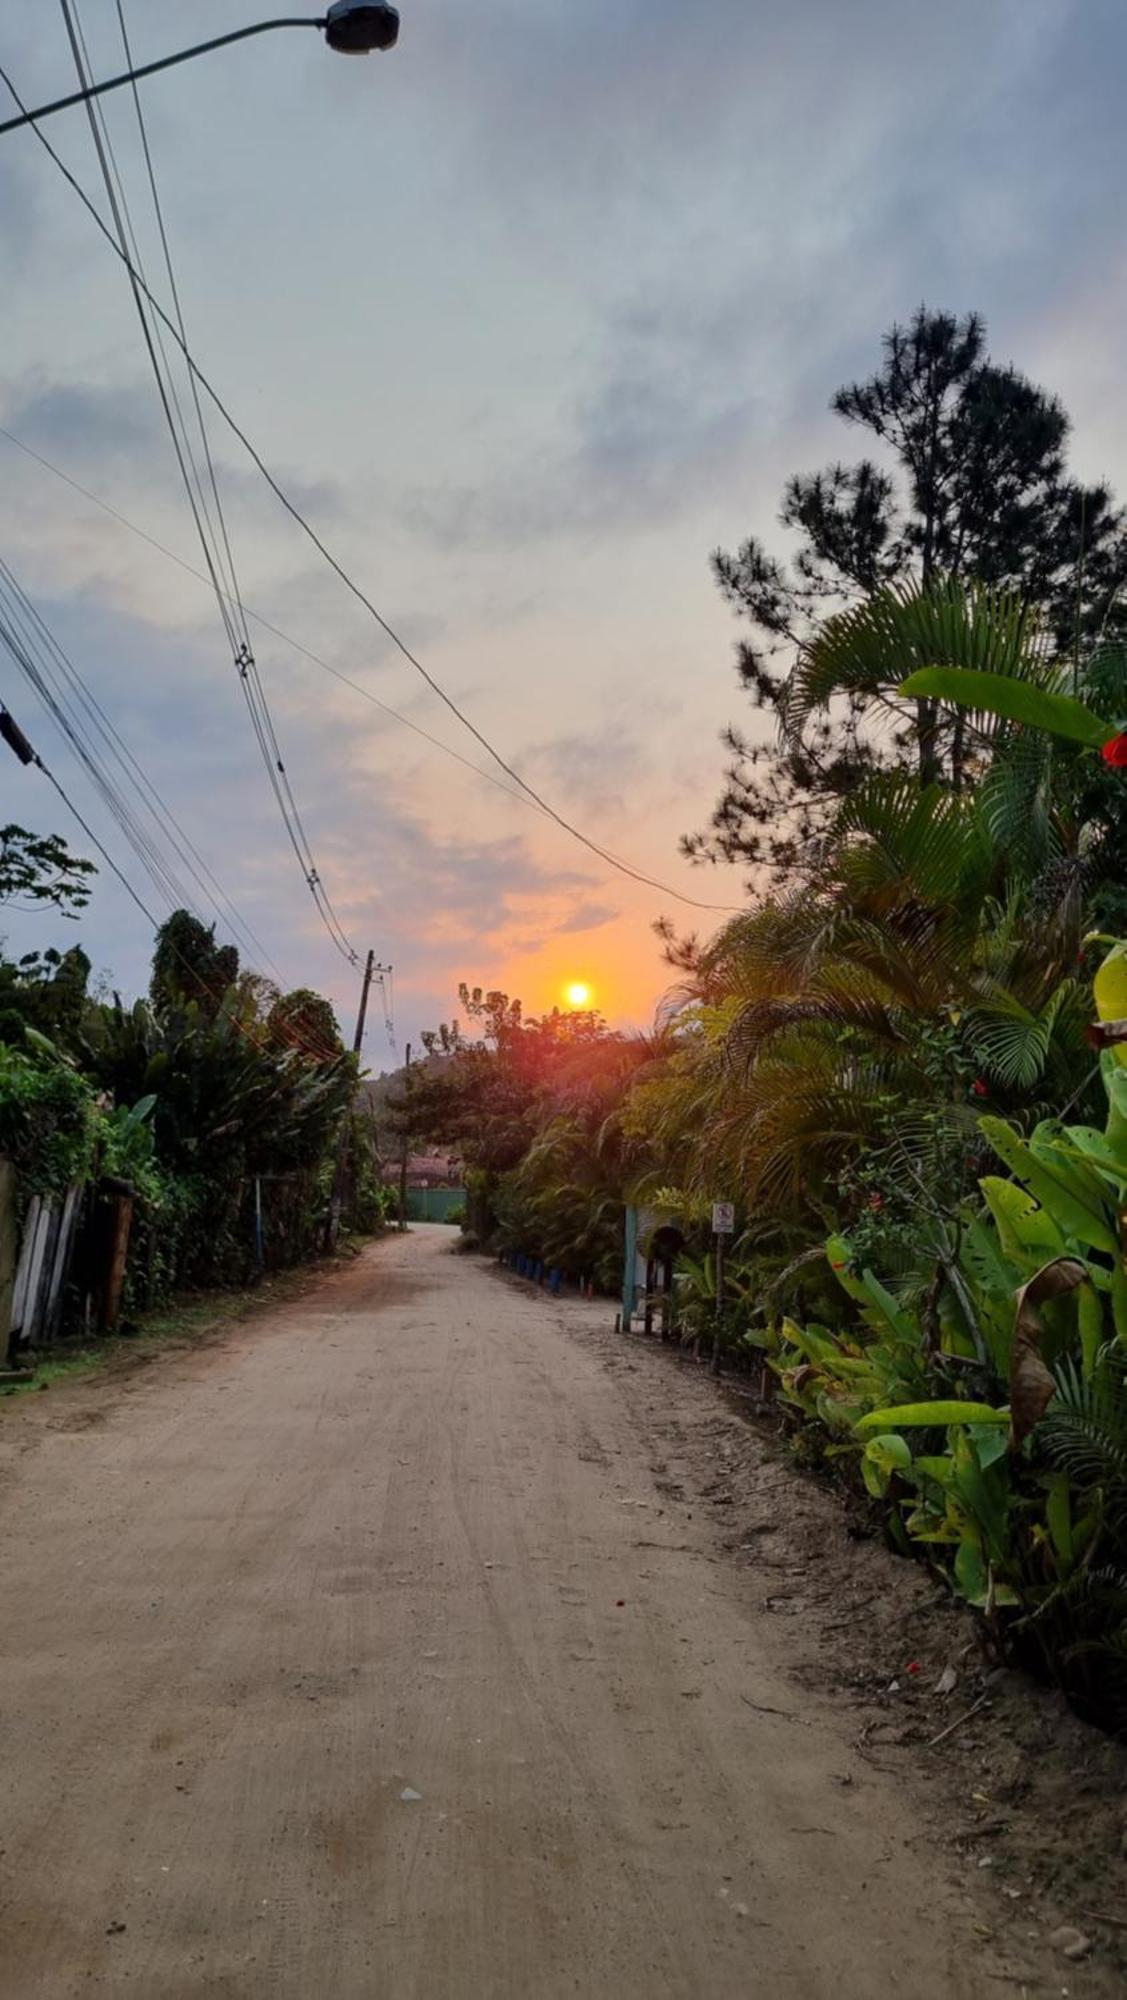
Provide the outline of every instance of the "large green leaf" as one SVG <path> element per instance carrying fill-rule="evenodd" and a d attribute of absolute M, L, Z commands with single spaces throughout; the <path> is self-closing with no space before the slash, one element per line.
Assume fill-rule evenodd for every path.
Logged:
<path fill-rule="evenodd" d="M 996 1225 L 1005 1255 L 1028 1273 L 1028 1258 L 1043 1263 L 1050 1256 L 1063 1253 L 1067 1246 L 1064 1234 L 1053 1218 L 1024 1187 L 996 1176 L 984 1176 L 979 1183 Z"/>
<path fill-rule="evenodd" d="M 1127 1018 L 1127 945 L 1120 943 L 1112 949 L 1095 975 L 1093 990 L 1100 1021 L 1106 1023 Z M 1108 1052 L 1118 1067 L 1127 1070 L 1127 1044 L 1119 1043 Z"/>
<path fill-rule="evenodd" d="M 1009 1425 L 1010 1413 L 1008 1408 L 996 1409 L 985 1404 L 952 1400 L 945 1400 L 904 1405 L 870 1412 L 860 1419 L 855 1428 L 860 1432 L 867 1433 L 904 1428 L 946 1428 L 953 1425 Z"/>
<path fill-rule="evenodd" d="M 1010 1301 L 1021 1280 L 1000 1246 L 996 1233 L 977 1215 L 972 1215 L 965 1227 L 961 1253 L 962 1262 L 981 1291 Z"/>
<path fill-rule="evenodd" d="M 1012 721 L 1098 749 L 1115 734 L 1115 725 L 1102 719 L 1074 698 L 1050 692 L 1023 679 L 966 668 L 931 666 L 915 671 L 897 690 L 905 698 L 936 699 Z"/>
<path fill-rule="evenodd" d="M 978 1122 L 985 1138 L 1067 1238 L 1114 1256 L 1118 1253 L 1118 1239 L 1101 1198 L 1093 1194 L 1086 1170 L 1062 1155 L 1050 1166 L 1001 1119 L 985 1116 Z"/>

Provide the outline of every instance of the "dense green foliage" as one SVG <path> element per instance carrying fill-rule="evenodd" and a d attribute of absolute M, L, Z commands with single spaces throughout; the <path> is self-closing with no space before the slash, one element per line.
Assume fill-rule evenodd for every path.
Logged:
<path fill-rule="evenodd" d="M 384 1226 L 389 1205 L 369 1124 L 350 1112 L 357 1065 L 343 1050 L 332 1009 L 308 988 L 284 995 L 255 975 L 239 972 L 238 955 L 186 911 L 169 918 L 155 941 L 150 998 L 131 1007 L 90 997 L 89 961 L 82 951 L 33 953 L 15 964 L 0 956 L 0 1153 L 15 1163 L 21 1209 L 35 1193 L 58 1197 L 71 1185 L 125 1185 L 135 1194 L 126 1291 L 127 1310 L 149 1305 L 175 1286 L 241 1285 L 258 1270 L 296 1263 L 322 1247 L 345 1118 L 344 1227 L 371 1230 Z M 21 866 L 33 874 L 24 892 L 58 903 L 70 871 L 84 872 L 55 841 L 20 847 Z"/>
<path fill-rule="evenodd" d="M 21 1198 L 25 1201 L 33 1194 L 59 1195 L 88 1172 L 93 1158 L 96 1120 L 94 1096 L 88 1083 L 67 1066 L 53 1060 L 45 1061 L 0 1039 L 0 1155 L 15 1165 Z"/>
<path fill-rule="evenodd" d="M 275 998 L 265 1019 L 270 1039 L 282 1047 L 297 1047 L 305 1056 L 322 1061 L 343 1054 L 343 1049 L 333 1009 L 325 998 L 308 988 L 301 988 Z"/>
<path fill-rule="evenodd" d="M 217 945 L 214 926 L 208 928 L 186 910 L 178 910 L 163 924 L 157 934 L 150 981 L 150 997 L 154 1007 L 161 1010 L 183 1000 L 193 1001 L 209 1014 L 217 1011 L 239 972 L 239 957 L 235 947 Z"/>

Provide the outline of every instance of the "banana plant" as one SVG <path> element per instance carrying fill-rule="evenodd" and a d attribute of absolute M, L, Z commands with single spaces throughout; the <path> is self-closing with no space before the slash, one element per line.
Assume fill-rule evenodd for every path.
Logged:
<path fill-rule="evenodd" d="M 1013 1177 L 986 1176 L 980 1183 L 1005 1257 L 1025 1280 L 1052 1258 L 1077 1258 L 1086 1268 L 1086 1281 L 1067 1308 L 1056 1309 L 1058 1344 L 1068 1346 L 1071 1332 L 1088 1376 L 1092 1373 L 1105 1337 L 1105 1317 L 1118 1344 L 1127 1346 L 1127 1268 L 1124 1234 L 1127 1218 L 1127 1074 L 1121 1059 L 1127 1051 L 1117 1045 L 1101 1053 L 1101 1070 L 1110 1108 L 1104 1131 L 1043 1120 L 1027 1141 L 1002 1120 L 987 1116 L 979 1121 L 983 1134 Z M 1102 1011 L 1124 1004 L 1119 982 L 1127 977 L 1127 968 L 1117 954 L 1114 968 L 1096 1001 Z"/>
<path fill-rule="evenodd" d="M 1099 750 L 1108 764 L 1119 767 L 1127 763 L 1127 736 L 1118 725 L 1103 718 L 1079 700 L 1060 691 L 1059 687 L 1012 674 L 948 665 L 928 665 L 917 670 L 901 683 L 897 693 L 908 699 L 937 700 L 1065 739 L 1086 748 Z"/>

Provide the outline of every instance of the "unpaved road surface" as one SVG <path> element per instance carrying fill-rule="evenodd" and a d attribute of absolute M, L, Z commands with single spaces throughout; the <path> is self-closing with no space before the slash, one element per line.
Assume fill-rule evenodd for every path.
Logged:
<path fill-rule="evenodd" d="M 0 1633 L 0 1992 L 5 2000 L 113 1994 L 160 2000 L 547 2000 L 577 1995 L 609 2000 L 871 2000 L 875 1993 L 944 2000 L 996 1992 L 966 1903 L 952 1891 L 902 1788 L 876 1770 L 848 1785 L 850 1717 L 789 1684 L 737 1568 L 716 1559 L 708 1526 L 663 1495 L 644 1413 L 576 1329 L 596 1307 L 544 1306 L 484 1266 L 453 1256 L 449 1231 L 422 1229 L 376 1248 L 298 1302 L 242 1325 L 220 1345 L 6 1406 L 0 1428 L 3 1597 Z"/>

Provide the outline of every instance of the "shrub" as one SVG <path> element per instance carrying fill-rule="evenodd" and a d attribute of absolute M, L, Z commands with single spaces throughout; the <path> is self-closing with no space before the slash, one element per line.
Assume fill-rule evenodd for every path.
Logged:
<path fill-rule="evenodd" d="M 16 1167 L 18 1198 L 22 1207 L 32 1195 L 57 1196 L 87 1175 L 93 1159 L 96 1124 L 95 1101 L 91 1088 L 74 1070 L 45 1049 L 38 1058 L 0 1042 L 0 1155 L 9 1159 Z"/>

